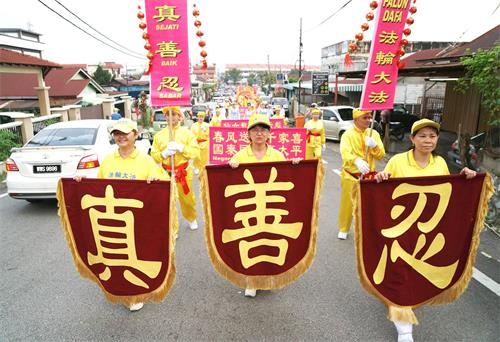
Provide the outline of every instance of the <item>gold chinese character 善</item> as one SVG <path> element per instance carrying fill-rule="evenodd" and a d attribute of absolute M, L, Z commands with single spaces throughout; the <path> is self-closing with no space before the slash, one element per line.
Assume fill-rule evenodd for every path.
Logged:
<path fill-rule="evenodd" d="M 276 182 L 278 173 L 275 167 L 272 167 L 268 182 L 262 183 L 255 183 L 252 173 L 247 169 L 242 173 L 248 184 L 229 185 L 225 189 L 225 198 L 230 197 L 242 193 L 253 192 L 255 196 L 243 199 L 238 199 L 235 204 L 236 208 L 253 205 L 255 209 L 244 212 L 237 212 L 234 217 L 234 221 L 242 223 L 243 227 L 235 229 L 224 229 L 222 233 L 222 242 L 225 243 L 240 240 L 239 245 L 240 256 L 243 267 L 248 268 L 260 262 L 267 262 L 282 266 L 285 261 L 288 248 L 288 242 L 285 238 L 279 239 L 260 239 L 253 241 L 245 241 L 244 239 L 264 232 L 284 236 L 293 239 L 297 239 L 301 232 L 303 224 L 302 222 L 290 223 L 281 223 L 282 217 L 290 214 L 287 210 L 275 208 L 268 208 L 267 205 L 274 203 L 285 203 L 287 198 L 277 195 L 268 195 L 267 192 L 288 191 L 294 188 L 293 182 Z M 279 253 L 277 256 L 265 255 L 260 255 L 250 258 L 249 251 L 256 246 L 271 246 L 279 248 Z M 273 217 L 271 224 L 266 222 L 266 217 Z M 256 222 L 251 224 L 251 220 Z"/>
<path fill-rule="evenodd" d="M 82 197 L 81 202 L 81 208 L 85 209 L 89 208 L 89 214 L 93 235 L 97 250 L 97 256 L 87 251 L 87 260 L 89 265 L 102 264 L 106 266 L 104 271 L 98 275 L 101 280 L 106 281 L 111 278 L 111 272 L 110 267 L 117 266 L 127 267 L 133 269 L 142 273 L 153 279 L 157 277 L 160 271 L 162 263 L 159 261 L 149 261 L 139 260 L 137 255 L 135 242 L 134 227 L 134 218 L 133 213 L 129 210 L 119 214 L 115 212 L 115 207 L 143 208 L 143 202 L 139 200 L 114 197 L 114 191 L 112 185 L 107 185 L 105 192 L 105 197 L 95 197 L 87 194 Z M 145 288 L 150 288 L 145 282 L 128 270 L 123 271 L 124 278 L 132 284 Z M 121 226 L 109 226 L 99 223 L 100 220 L 111 220 L 123 223 Z M 103 212 L 96 210 L 93 206 L 105 206 L 105 211 Z M 115 256 L 115 258 L 109 258 L 104 255 Z"/>
<path fill-rule="evenodd" d="M 404 234 L 416 223 L 418 229 L 421 233 L 418 238 L 413 252 L 409 253 L 403 249 L 397 240 L 393 240 L 390 249 L 390 258 L 393 263 L 400 258 L 435 286 L 442 289 L 449 285 L 455 273 L 459 260 L 449 265 L 443 266 L 435 266 L 426 261 L 443 250 L 446 244 L 446 239 L 442 233 L 438 233 L 432 241 L 422 257 L 417 259 L 416 255 L 426 246 L 426 238 L 425 233 L 429 233 L 435 229 L 443 217 L 448 206 L 452 191 L 452 187 L 450 183 L 446 183 L 434 185 L 420 186 L 403 183 L 394 189 L 392 196 L 393 200 L 402 196 L 410 194 L 417 194 L 418 196 L 415 206 L 410 214 L 398 224 L 389 228 L 382 228 L 381 233 L 384 237 L 391 238 L 397 238 Z M 388 253 L 389 253 L 387 245 L 384 245 L 378 264 L 373 275 L 373 282 L 378 285 L 384 280 L 387 265 Z M 419 221 L 427 203 L 427 194 L 435 194 L 439 196 L 439 201 L 431 218 L 424 222 Z M 391 218 L 395 221 L 406 209 L 404 206 L 396 205 L 391 209 Z"/>
<path fill-rule="evenodd" d="M 159 49 L 154 52 L 158 54 L 163 58 L 175 58 L 182 50 L 178 49 L 177 46 L 179 44 L 172 41 L 168 42 L 163 41 L 158 43 L 157 44 L 158 48 Z"/>

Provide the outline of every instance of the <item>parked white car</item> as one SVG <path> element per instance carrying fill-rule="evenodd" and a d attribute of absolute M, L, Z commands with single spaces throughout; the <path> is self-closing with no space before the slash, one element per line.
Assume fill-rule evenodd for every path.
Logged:
<path fill-rule="evenodd" d="M 347 106 L 329 106 L 327 107 L 318 107 L 321 109 L 323 122 L 325 129 L 325 135 L 327 139 L 332 139 L 340 141 L 342 134 L 348 129 L 354 126 L 352 115 L 353 107 Z"/>
<path fill-rule="evenodd" d="M 6 161 L 7 177 L 6 181 L 8 193 L 12 198 L 23 199 L 32 202 L 56 197 L 57 182 L 62 177 L 86 176 L 91 178 L 97 176 L 98 169 L 104 157 L 109 153 L 117 149 L 113 139 L 107 130 L 116 122 L 109 120 L 81 120 L 64 122 L 53 124 L 43 129 L 21 148 L 14 148 L 10 157 Z M 136 146 L 145 153 L 149 153 L 151 145 L 148 139 L 141 139 L 136 142 Z"/>

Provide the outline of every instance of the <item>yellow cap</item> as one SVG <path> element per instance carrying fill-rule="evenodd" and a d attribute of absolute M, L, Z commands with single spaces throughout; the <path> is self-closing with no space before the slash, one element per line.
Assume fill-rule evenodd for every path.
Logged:
<path fill-rule="evenodd" d="M 268 116 L 263 114 L 253 114 L 250 118 L 248 124 L 248 130 L 249 130 L 255 126 L 258 125 L 262 125 L 266 126 L 270 129 L 271 128 L 271 124 Z"/>
<path fill-rule="evenodd" d="M 169 114 L 169 109 L 171 109 L 172 113 L 177 115 L 182 116 L 181 108 L 178 106 L 167 106 L 162 108 L 162 112 L 165 114 Z"/>
<path fill-rule="evenodd" d="M 411 131 L 411 135 L 413 135 L 419 130 L 425 127 L 433 127 L 437 129 L 439 133 L 440 128 L 440 124 L 434 121 L 427 119 L 420 119 L 422 120 L 415 121 L 412 126 Z"/>
<path fill-rule="evenodd" d="M 134 130 L 138 131 L 137 123 L 129 119 L 123 118 L 118 120 L 117 120 L 110 130 L 110 133 L 113 133 L 115 131 L 119 131 L 123 133 L 127 134 Z"/>
<path fill-rule="evenodd" d="M 358 108 L 355 108 L 353 111 L 353 119 L 355 119 L 365 115 L 370 114 L 371 116 L 371 111 L 365 111 Z"/>
<path fill-rule="evenodd" d="M 206 112 L 205 111 L 201 111 L 197 113 L 197 117 L 205 117 L 206 116 Z"/>

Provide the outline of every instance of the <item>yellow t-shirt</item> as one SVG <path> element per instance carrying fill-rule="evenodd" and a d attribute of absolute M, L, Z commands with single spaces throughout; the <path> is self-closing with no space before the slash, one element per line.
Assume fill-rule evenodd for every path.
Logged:
<path fill-rule="evenodd" d="M 449 171 L 446 162 L 442 157 L 431 155 L 429 163 L 425 168 L 419 166 L 414 159 L 413 150 L 411 150 L 403 153 L 397 154 L 390 159 L 385 168 L 384 171 L 391 174 L 391 177 L 413 177 L 428 176 L 449 175 Z"/>
<path fill-rule="evenodd" d="M 259 160 L 255 156 L 251 148 L 250 144 L 243 149 L 236 153 L 231 159 L 240 163 L 249 163 L 264 162 L 285 161 L 286 159 L 282 153 L 271 146 L 267 145 L 267 149 L 265 154 L 263 158 Z"/>
<path fill-rule="evenodd" d="M 184 145 L 183 153 L 177 152 L 174 158 L 175 166 L 188 162 L 191 159 L 199 158 L 200 154 L 200 149 L 195 137 L 191 131 L 183 126 L 177 125 L 173 130 L 174 141 L 183 145 Z M 170 156 L 164 159 L 161 153 L 164 149 L 166 149 L 170 141 L 170 137 L 169 128 L 167 127 L 158 132 L 154 137 L 153 144 L 151 150 L 151 155 L 156 162 L 161 163 L 170 167 Z"/>
<path fill-rule="evenodd" d="M 199 145 L 201 149 L 206 149 L 208 148 L 209 128 L 209 124 L 205 122 L 204 122 L 200 124 L 199 122 L 194 122 L 191 127 L 191 131 L 197 140 L 207 140 L 205 141 L 198 141 L 198 145 Z"/>
<path fill-rule="evenodd" d="M 162 180 L 169 180 L 170 178 L 166 172 L 156 164 L 151 157 L 135 149 L 127 158 L 122 158 L 119 153 L 118 150 L 106 156 L 102 162 L 98 171 L 97 178 L 117 179 L 145 180 L 149 178 L 156 178 Z"/>

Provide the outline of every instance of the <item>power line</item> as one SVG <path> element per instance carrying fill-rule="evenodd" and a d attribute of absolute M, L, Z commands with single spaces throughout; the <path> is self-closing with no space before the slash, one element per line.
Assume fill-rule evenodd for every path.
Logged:
<path fill-rule="evenodd" d="M 75 13 L 69 9 L 63 4 L 59 1 L 57 0 L 53 0 L 66 10 L 83 23 L 91 29 L 102 36 L 103 37 L 112 42 L 118 46 L 132 53 L 136 54 L 140 56 L 143 56 L 143 54 L 132 50 L 124 46 L 113 40 L 93 27 Z"/>
<path fill-rule="evenodd" d="M 349 0 L 344 4 L 337 10 L 321 22 L 319 24 L 312 28 L 306 31 L 307 32 L 311 31 L 317 28 L 329 20 L 337 14 L 342 10 L 350 3 L 353 1 L 351 0 Z"/>
<path fill-rule="evenodd" d="M 139 57 L 135 55 L 133 55 L 127 52 L 117 48 L 113 46 L 84 30 L 62 15 L 50 7 L 41 0 L 37 0 L 39 2 L 51 11 L 72 25 L 86 34 L 100 42 L 105 45 L 115 50 L 132 57 L 143 60 L 147 58 L 144 57 Z"/>

